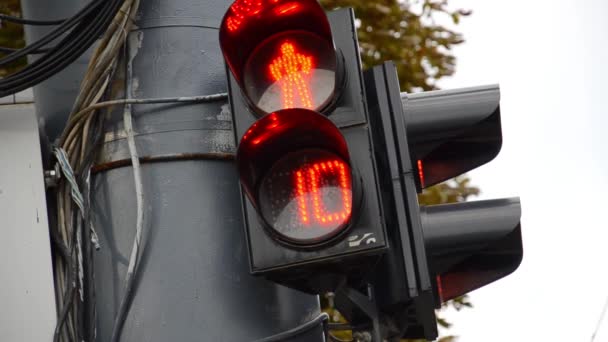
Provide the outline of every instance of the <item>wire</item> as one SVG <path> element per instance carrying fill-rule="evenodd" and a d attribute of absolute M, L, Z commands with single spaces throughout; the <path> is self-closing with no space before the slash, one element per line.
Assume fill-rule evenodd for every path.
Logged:
<path fill-rule="evenodd" d="M 65 21 L 41 39 L 0 59 L 0 65 L 12 62 L 38 49 L 46 46 L 51 42 L 63 35 L 62 39 L 47 53 L 18 71 L 0 80 L 0 97 L 12 94 L 43 81 L 62 70 L 74 61 L 87 50 L 110 25 L 124 0 L 93 0 L 75 15 Z"/>
<path fill-rule="evenodd" d="M 63 342 L 89 340 L 93 338 L 85 335 L 95 332 L 95 312 L 91 315 L 84 314 L 88 308 L 95 310 L 94 295 L 94 285 L 85 287 L 85 282 L 94 281 L 94 277 L 84 279 L 83 273 L 90 277 L 93 268 L 91 255 L 86 253 L 86 261 L 80 244 L 87 240 L 82 239 L 84 227 L 90 227 L 90 216 L 88 176 L 102 137 L 104 116 L 99 115 L 87 115 L 73 133 L 75 137 L 72 145 L 58 144 L 66 153 L 67 163 L 73 171 L 72 184 L 67 178 L 61 178 L 57 190 L 57 219 L 56 232 L 51 233 L 55 240 L 59 240 L 58 246 L 66 246 L 69 257 L 64 260 L 64 248 L 55 257 L 55 286 L 59 313 L 54 340 Z M 69 20 L 74 22 L 74 29 L 48 53 L 30 65 L 29 71 L 9 76 L 11 81 L 0 80 L 0 94 L 7 89 L 13 90 L 25 84 L 47 76 L 60 69 L 64 63 L 60 58 L 78 58 L 76 54 L 103 34 L 91 58 L 80 89 L 78 100 L 74 105 L 70 118 L 81 109 L 98 102 L 103 97 L 116 66 L 119 47 L 123 45 L 137 8 L 132 6 L 138 0 L 93 0 L 81 13 L 91 8 L 95 10 L 79 18 L 71 18 L 61 25 L 67 27 Z M 82 201 L 69 195 L 80 185 L 85 189 L 87 198 L 84 213 L 73 207 Z M 75 298 L 77 291 L 87 294 Z M 81 219 L 86 218 L 87 225 Z"/>
<path fill-rule="evenodd" d="M 54 40 L 84 19 L 88 14 L 92 13 L 103 0 L 94 0 L 78 12 L 72 17 L 64 22 L 58 27 L 53 30 L 37 41 L 10 55 L 0 59 L 0 66 L 14 61 L 24 56 L 29 52 L 46 45 Z"/>
<path fill-rule="evenodd" d="M 95 331 L 95 302 L 93 265 L 90 253 L 76 252 L 74 248 L 80 248 L 76 238 L 86 236 L 80 242 L 93 240 L 91 235 L 82 232 L 90 226 L 90 216 L 88 174 L 99 150 L 103 134 L 103 123 L 108 118 L 97 111 L 117 105 L 124 105 L 125 130 L 131 130 L 128 140 L 130 156 L 138 161 L 130 106 L 135 104 L 186 103 L 209 102 L 227 99 L 227 93 L 200 96 L 144 99 L 132 99 L 130 88 L 127 89 L 127 98 L 100 102 L 104 98 L 110 98 L 123 88 L 111 87 L 113 77 L 118 65 L 120 52 L 124 48 L 139 5 L 139 0 L 94 0 L 89 4 L 97 3 L 97 8 L 76 24 L 61 42 L 55 43 L 55 47 L 32 64 L 38 63 L 26 72 L 14 77 L 7 83 L 0 79 L 0 94 L 7 89 L 13 90 L 25 84 L 47 76 L 61 67 L 62 62 L 56 59 L 63 55 L 70 58 L 90 40 L 98 38 L 97 30 L 105 31 L 92 54 L 78 94 L 59 142 L 59 146 L 66 151 L 67 159 L 74 172 L 74 176 L 85 195 L 85 220 L 75 219 L 79 214 L 76 202 L 69 192 L 76 187 L 70 184 L 66 178 L 62 178 L 57 189 L 57 220 L 56 231 L 52 235 L 59 241 L 58 246 L 65 246 L 70 257 L 64 261 L 59 253 L 55 256 L 56 270 L 55 280 L 58 306 L 62 314 L 57 326 L 61 341 L 90 340 L 96 336 L 84 336 Z M 144 216 L 144 192 L 141 176 L 141 167 L 132 159 L 137 203 L 137 215 L 134 239 L 125 284 L 124 295 L 117 310 L 112 333 L 112 341 L 119 339 L 135 289 L 134 285 L 138 268 L 138 260 L 145 245 L 143 232 Z M 75 290 L 87 291 L 85 303 L 73 298 L 76 294 Z M 86 268 L 87 279 L 78 279 L 82 268 Z M 78 259 L 79 255 L 87 255 L 81 267 Z M 91 310 L 87 316 L 83 314 L 86 309 Z M 72 37 L 82 37 L 80 42 Z M 68 25 L 71 18 L 61 25 Z M 110 22 L 104 23 L 107 16 Z M 86 287 L 85 283 L 93 283 Z"/>
<path fill-rule="evenodd" d="M 318 316 L 314 319 L 294 328 L 280 333 L 272 336 L 257 340 L 254 342 L 273 342 L 284 341 L 285 339 L 293 337 L 301 334 L 316 327 L 318 324 L 329 320 L 329 315 L 323 312 Z"/>
<path fill-rule="evenodd" d="M 602 310 L 601 314 L 595 329 L 593 333 L 591 338 L 591 342 L 595 341 L 596 336 L 602 324 L 602 322 L 607 311 L 608 307 L 608 298 L 607 298 Z"/>
<path fill-rule="evenodd" d="M 136 198 L 136 230 L 126 275 L 125 278 L 125 292 L 121 301 L 118 312 L 116 316 L 112 333 L 111 341 L 118 341 L 121 333 L 125 317 L 127 313 L 130 300 L 132 296 L 135 272 L 138 265 L 139 255 L 144 219 L 144 195 L 140 163 L 134 136 L 134 132 L 131 111 L 131 104 L 126 104 L 123 113 L 123 123 L 127 138 L 128 147 L 131 159 L 134 179 Z M 126 93 L 129 98 L 132 92 L 131 83 L 132 76 L 131 61 L 127 62 L 127 87 Z"/>
<path fill-rule="evenodd" d="M 48 26 L 59 25 L 66 21 L 66 19 L 54 20 L 38 20 L 26 19 L 5 14 L 0 13 L 0 23 L 2 20 L 19 24 L 29 25 Z"/>
<path fill-rule="evenodd" d="M 81 110 L 72 116 L 62 137 L 62 141 L 69 141 L 67 133 L 68 133 L 75 127 L 77 119 L 78 121 L 92 112 L 98 109 L 115 106 L 116 105 L 139 104 L 153 104 L 176 103 L 201 103 L 212 102 L 227 99 L 228 97 L 228 93 L 216 93 L 218 94 L 196 96 L 180 97 L 151 98 L 137 99 L 121 99 L 99 102 L 89 106 Z"/>
<path fill-rule="evenodd" d="M 27 53 L 29 54 L 40 54 L 49 52 L 52 48 L 42 48 L 29 52 Z M 11 53 L 21 50 L 19 49 L 10 48 L 6 47 L 1 47 L 0 45 L 0 53 Z"/>
<path fill-rule="evenodd" d="M 137 99 L 130 98 L 126 99 L 111 100 L 97 103 L 88 107 L 75 115 L 81 115 L 92 110 L 118 105 L 137 104 L 152 104 L 175 103 L 197 103 L 210 102 L 227 99 L 228 95 L 227 93 L 216 93 L 218 94 L 196 96 L 178 97 L 151 98 Z"/>

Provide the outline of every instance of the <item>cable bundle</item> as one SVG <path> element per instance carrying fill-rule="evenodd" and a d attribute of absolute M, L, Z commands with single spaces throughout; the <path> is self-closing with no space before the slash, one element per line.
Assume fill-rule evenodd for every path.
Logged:
<path fill-rule="evenodd" d="M 95 331 L 95 306 L 94 285 L 86 283 L 93 280 L 92 249 L 88 244 L 90 240 L 95 240 L 95 234 L 89 223 L 90 204 L 88 199 L 89 187 L 89 171 L 94 159 L 103 131 L 104 115 L 98 115 L 96 110 L 87 109 L 99 102 L 105 95 L 117 65 L 121 49 L 124 45 L 139 5 L 139 0 L 109 1 L 95 0 L 90 5 L 112 10 L 107 12 L 114 14 L 103 28 L 104 32 L 91 58 L 66 127 L 60 139 L 56 153 L 59 163 L 63 162 L 62 169 L 65 176 L 57 187 L 57 224 L 52 233 L 53 239 L 59 253 L 55 253 L 55 285 L 59 314 L 53 341 L 83 341 L 93 337 L 88 335 Z M 91 306 L 92 317 L 87 317 L 85 303 Z M 91 15 L 102 16 L 95 10 Z"/>
<path fill-rule="evenodd" d="M 124 0 L 93 0 L 72 17 L 65 20 L 43 21 L 23 19 L 1 14 L 0 19 L 28 25 L 59 25 L 39 40 L 21 49 L 14 50 L 3 47 L 0 51 L 9 54 L 0 59 L 0 66 L 9 64 L 29 54 L 43 54 L 40 58 L 20 70 L 0 80 L 0 97 L 7 96 L 28 88 L 45 80 L 62 70 L 74 61 L 90 47 L 109 26 Z M 59 38 L 60 40 L 53 46 L 48 46 Z"/>
<path fill-rule="evenodd" d="M 103 135 L 105 117 L 98 110 L 118 105 L 124 105 L 124 124 L 132 161 L 137 199 L 137 218 L 136 231 L 125 280 L 124 294 L 115 317 L 111 340 L 115 342 L 119 340 L 133 293 L 135 274 L 138 268 L 143 227 L 143 189 L 130 108 L 130 104 L 163 103 L 194 103 L 209 102 L 228 99 L 226 93 L 198 96 L 145 99 L 131 99 L 129 85 L 127 91 L 127 98 L 100 102 L 101 99 L 117 94 L 109 94 L 109 86 L 119 63 L 119 58 L 128 38 L 140 0 L 94 0 L 71 19 L 51 21 L 36 21 L 0 15 L 0 19 L 24 24 L 39 25 L 61 25 L 40 40 L 22 49 L 15 50 L 4 48 L 0 50 L 13 52 L 0 60 L 0 65 L 11 62 L 28 54 L 41 53 L 46 55 L 19 72 L 0 80 L 0 97 L 16 92 L 49 77 L 70 63 L 93 42 L 100 32 L 104 32 L 90 60 L 78 94 L 64 130 L 55 149 L 55 155 L 63 175 L 57 186 L 56 197 L 57 208 L 55 220 L 57 224 L 50 228 L 54 245 L 55 287 L 58 310 L 58 317 L 53 342 L 87 341 L 95 338 L 95 302 L 93 256 L 89 241 L 95 245 L 98 239 L 90 221 L 90 171 Z M 72 29 L 60 43 L 48 49 L 47 45 L 72 27 Z M 57 61 L 54 57 L 69 54 L 64 61 Z M 86 39 L 82 44 L 72 44 L 73 39 Z"/>

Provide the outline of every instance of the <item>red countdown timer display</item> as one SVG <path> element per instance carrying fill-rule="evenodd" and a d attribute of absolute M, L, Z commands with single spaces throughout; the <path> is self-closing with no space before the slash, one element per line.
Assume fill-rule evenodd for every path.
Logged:
<path fill-rule="evenodd" d="M 290 244 L 313 247 L 329 240 L 349 228 L 352 214 L 357 209 L 352 207 L 356 201 L 353 172 L 346 142 L 339 129 L 326 116 L 304 108 L 290 108 L 271 113 L 256 121 L 242 137 L 237 152 L 237 165 L 242 186 L 269 232 L 280 241 Z"/>
<path fill-rule="evenodd" d="M 261 213 L 265 221 L 283 238 L 290 242 L 308 244 L 322 241 L 331 238 L 346 228 L 351 217 L 353 201 L 353 195 L 351 172 L 351 167 L 338 156 L 325 150 L 304 150 L 289 154 L 280 160 L 273 166 L 262 180 L 259 192 Z"/>
<path fill-rule="evenodd" d="M 319 111 L 328 104 L 333 97 L 335 90 L 336 60 L 333 46 L 314 34 L 301 31 L 290 31 L 273 36 L 261 44 L 252 54 L 245 66 L 244 73 L 244 87 L 248 97 L 258 109 L 265 113 L 288 108 L 304 108 Z"/>

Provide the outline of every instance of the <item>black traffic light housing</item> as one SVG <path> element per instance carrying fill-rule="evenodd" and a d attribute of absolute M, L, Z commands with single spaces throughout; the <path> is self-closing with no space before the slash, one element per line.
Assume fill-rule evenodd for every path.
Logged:
<path fill-rule="evenodd" d="M 352 170 L 354 194 L 352 217 L 346 230 L 329 240 L 311 244 L 298 244 L 283 240 L 270 232 L 260 212 L 255 193 L 260 187 L 255 181 L 243 181 L 252 169 L 259 173 L 268 172 L 273 162 L 273 156 L 252 168 L 251 150 L 244 147 L 245 136 L 255 125 L 268 120 L 269 115 L 277 115 L 286 118 L 285 111 L 304 113 L 304 109 L 289 109 L 261 116 L 243 88 L 244 84 L 237 79 L 228 62 L 227 74 L 235 137 L 240 144 L 237 156 L 243 187 L 242 199 L 246 238 L 249 249 L 251 273 L 305 292 L 318 293 L 333 290 L 340 284 L 360 280 L 370 270 L 387 247 L 378 183 L 378 176 L 374 158 L 360 65 L 359 52 L 353 13 L 349 8 L 326 13 L 330 25 L 337 58 L 336 89 L 331 105 L 319 109 L 322 113 L 305 114 L 323 116 L 337 128 L 347 146 L 348 157 Z M 290 148 L 331 149 L 316 132 L 293 129 L 292 139 L 286 134 L 276 142 L 263 147 L 268 155 L 282 155 Z M 341 156 L 340 139 L 332 138 L 336 147 L 332 151 Z M 307 20 L 297 20 L 298 23 L 321 19 L 316 14 Z"/>
<path fill-rule="evenodd" d="M 521 212 L 519 198 L 499 199 L 421 207 L 421 216 L 425 234 L 425 243 L 429 259 L 429 267 L 436 280 L 436 304 L 438 308 L 442 302 L 456 298 L 508 275 L 517 269 L 523 257 L 522 241 L 520 221 Z"/>
<path fill-rule="evenodd" d="M 408 141 L 411 157 L 419 172 L 418 182 L 421 188 L 425 188 L 449 179 L 487 163 L 497 156 L 502 146 L 502 136 L 499 100 L 500 92 L 497 85 L 491 85 L 451 90 L 433 91 L 404 95 L 402 101 L 407 128 Z"/>
<path fill-rule="evenodd" d="M 220 42 L 227 64 L 228 85 L 235 137 L 238 143 L 237 161 L 242 187 L 242 204 L 251 273 L 308 293 L 336 292 L 336 306 L 357 329 L 373 329 L 374 340 L 408 338 L 434 339 L 438 336 L 434 308 L 447 301 L 507 275 L 518 267 L 522 254 L 519 199 L 511 199 L 419 207 L 416 195 L 427 187 L 457 176 L 492 160 L 500 150 L 502 142 L 498 86 L 401 95 L 395 65 L 389 62 L 371 69 L 362 77 L 354 15 L 351 9 L 333 11 L 325 14 L 316 0 L 289 1 L 263 0 L 256 2 L 236 0 L 221 23 Z M 318 178 L 332 174 L 333 197 L 324 204 L 343 201 L 340 214 L 320 208 Z M 330 220 L 332 230 L 322 234 L 320 220 Z M 315 153 L 332 157 L 319 163 L 312 157 Z M 304 222 L 314 217 L 316 226 L 306 231 Z M 313 66 L 314 55 L 322 62 Z"/>
<path fill-rule="evenodd" d="M 522 253 L 519 200 L 515 198 L 419 207 L 416 195 L 425 188 L 475 168 L 493 159 L 499 153 L 502 142 L 498 86 L 488 86 L 446 91 L 439 91 L 403 96 L 399 93 L 399 85 L 394 64 L 389 62 L 365 72 L 366 90 L 376 149 L 376 158 L 379 170 L 390 170 L 391 177 L 381 178 L 383 200 L 390 249 L 382 258 L 374 274 L 374 295 L 379 311 L 384 317 L 386 329 L 384 336 L 396 338 L 424 338 L 431 341 L 437 337 L 435 318 L 432 308 L 503 277 L 514 271 L 521 261 Z"/>
<path fill-rule="evenodd" d="M 407 124 L 401 102 L 399 82 L 395 65 L 391 61 L 371 69 L 365 72 L 366 91 L 371 118 L 370 123 L 374 136 L 376 159 L 379 169 L 384 171 L 386 175 L 380 179 L 381 191 L 390 248 L 376 268 L 373 277 L 375 299 L 380 310 L 385 316 L 388 337 L 397 338 L 401 337 L 435 339 L 437 335 L 436 319 L 434 312 L 433 287 L 427 264 L 427 256 L 416 191 L 418 172 L 413 163 L 408 146 Z"/>

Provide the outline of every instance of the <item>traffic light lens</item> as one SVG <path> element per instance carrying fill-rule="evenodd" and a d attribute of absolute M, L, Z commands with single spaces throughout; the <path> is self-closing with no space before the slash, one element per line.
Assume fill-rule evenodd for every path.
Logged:
<path fill-rule="evenodd" d="M 304 6 L 297 1 L 287 2 L 280 0 L 237 0 L 230 6 L 226 20 L 226 26 L 229 32 L 236 32 L 249 21 L 259 19 L 263 11 L 272 10 L 272 13 L 276 16 L 283 16 L 297 13 Z"/>
<path fill-rule="evenodd" d="M 265 41 L 252 53 L 245 66 L 244 75 L 244 81 L 245 91 L 252 102 L 262 113 L 266 113 L 289 108 L 304 108 L 319 111 L 329 103 L 333 97 L 335 91 L 336 59 L 333 46 L 317 35 L 303 31 L 289 31 L 274 36 Z"/>
<path fill-rule="evenodd" d="M 343 159 L 332 153 L 322 150 L 304 150 L 289 154 L 277 162 L 262 180 L 260 188 L 260 203 L 262 216 L 269 226 L 282 237 L 291 242 L 302 244 L 316 243 L 331 238 L 346 228 L 352 214 L 352 183 L 351 168 Z"/>

